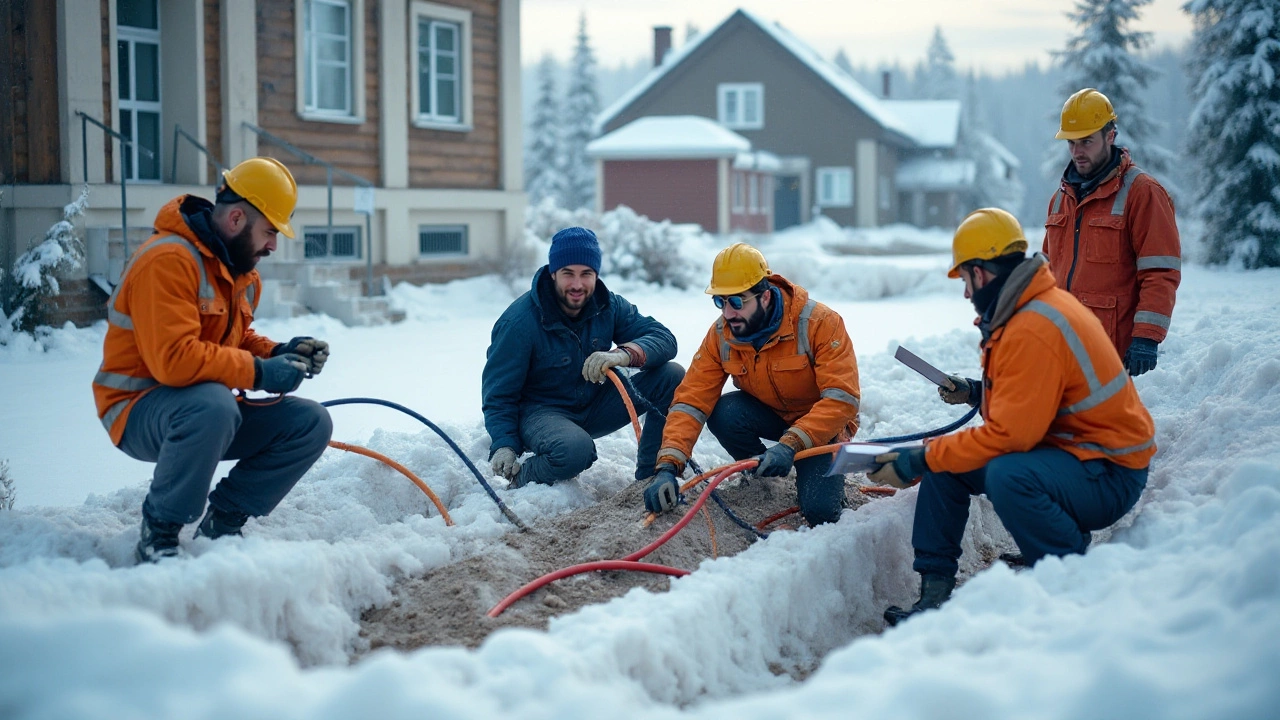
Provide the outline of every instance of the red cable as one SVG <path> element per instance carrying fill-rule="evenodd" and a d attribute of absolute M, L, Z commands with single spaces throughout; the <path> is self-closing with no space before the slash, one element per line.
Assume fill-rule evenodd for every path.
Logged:
<path fill-rule="evenodd" d="M 543 576 L 523 586 L 496 605 L 486 614 L 489 618 L 497 618 L 506 608 L 526 595 L 556 580 L 574 575 L 592 571 L 613 570 L 628 570 L 664 574 L 677 577 L 687 575 L 691 571 L 655 564 L 621 560 L 608 560 L 585 563 L 568 567 Z"/>
<path fill-rule="evenodd" d="M 710 492 L 730 475 L 736 472 L 754 467 L 758 462 L 754 459 L 748 459 L 725 466 L 718 473 L 708 484 L 697 500 L 680 520 L 657 539 L 643 548 L 624 557 L 623 560 L 634 561 L 641 559 L 655 550 L 671 538 L 693 519 L 694 515 L 705 503 L 710 496 Z"/>

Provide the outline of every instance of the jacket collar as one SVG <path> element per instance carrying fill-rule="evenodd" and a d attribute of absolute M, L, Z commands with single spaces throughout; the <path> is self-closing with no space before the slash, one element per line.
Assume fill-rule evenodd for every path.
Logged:
<path fill-rule="evenodd" d="M 1087 199 L 1108 197 L 1118 191 L 1119 185 L 1118 178 L 1122 177 L 1134 164 L 1127 148 L 1116 147 L 1120 157 L 1116 165 L 1089 184 L 1089 188 L 1081 192 L 1081 186 L 1079 182 L 1082 178 L 1074 169 L 1074 165 L 1069 161 L 1062 178 L 1061 186 L 1064 193 L 1068 192 L 1079 202 L 1083 202 Z"/>
<path fill-rule="evenodd" d="M 182 195 L 166 203 L 157 214 L 154 229 L 157 234 L 179 236 L 192 243 L 202 255 L 216 260 L 222 275 L 227 281 L 233 284 L 239 281 L 250 280 L 255 276 L 256 269 L 244 274 L 238 278 L 232 276 L 229 269 L 228 259 L 219 256 L 210 245 L 210 241 L 204 237 L 194 228 L 189 225 L 186 216 L 190 211 L 208 210 L 212 208 L 212 203 L 202 197 L 191 195 Z M 220 247 L 225 253 L 225 245 Z"/>
<path fill-rule="evenodd" d="M 1035 253 L 1012 271 L 996 302 L 995 308 L 990 317 L 979 322 L 979 326 L 984 342 L 1008 322 L 1017 311 L 1033 298 L 1056 285 L 1048 266 L 1048 258 L 1042 253 Z"/>
<path fill-rule="evenodd" d="M 779 290 L 783 296 L 784 312 L 779 327 L 767 341 L 762 345 L 761 350 L 779 341 L 795 335 L 800 313 L 810 297 L 803 287 L 792 283 L 780 275 L 775 274 L 768 277 L 770 285 Z M 735 345 L 748 346 L 752 344 L 737 339 L 722 317 L 716 321 L 723 338 Z"/>

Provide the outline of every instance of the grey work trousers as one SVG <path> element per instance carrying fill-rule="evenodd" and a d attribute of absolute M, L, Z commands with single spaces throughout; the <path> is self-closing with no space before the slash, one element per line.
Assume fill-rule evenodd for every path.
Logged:
<path fill-rule="evenodd" d="M 206 497 L 211 505 L 225 512 L 263 517 L 272 511 L 325 450 L 333 429 L 328 410 L 312 400 L 288 396 L 271 405 L 240 403 L 226 386 L 218 383 L 203 383 L 186 387 L 158 387 L 137 400 L 129 415 L 119 448 L 132 458 L 157 464 L 144 508 L 154 520 L 187 524 L 197 519 L 204 508 Z M 218 461 L 240 460 L 209 494 Z"/>

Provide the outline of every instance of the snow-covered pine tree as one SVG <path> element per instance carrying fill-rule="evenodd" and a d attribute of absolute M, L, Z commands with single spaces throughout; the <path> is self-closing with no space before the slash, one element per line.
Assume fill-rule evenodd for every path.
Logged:
<path fill-rule="evenodd" d="M 63 207 L 63 219 L 50 227 L 41 242 L 28 249 L 14 263 L 8 283 L 8 296 L 0 299 L 0 345 L 6 344 L 14 332 L 33 332 L 44 319 L 44 300 L 59 295 L 61 289 L 57 275 L 78 269 L 84 259 L 84 247 L 75 230 L 74 220 L 83 214 L 88 205 L 89 189 L 86 185 L 77 200 Z"/>
<path fill-rule="evenodd" d="M 1059 87 L 1063 102 L 1072 94 L 1086 87 L 1096 88 L 1110 100 L 1117 115 L 1117 145 L 1128 148 L 1135 163 L 1144 170 L 1156 176 L 1171 193 L 1176 194 L 1168 174 L 1176 158 L 1155 140 L 1160 130 L 1159 124 L 1146 110 L 1143 98 L 1148 84 L 1159 75 L 1154 67 L 1136 55 L 1151 44 L 1151 33 L 1129 29 L 1139 16 L 1141 9 L 1153 0 L 1077 0 L 1073 9 L 1065 14 L 1078 27 L 1078 34 L 1068 38 L 1065 50 L 1053 53 L 1055 60 L 1064 72 L 1064 81 Z M 1043 170 L 1051 177 L 1061 173 L 1069 160 L 1069 150 L 1065 141 L 1053 140 Z M 1055 126 L 1059 118 L 1055 113 L 1053 120 Z"/>
<path fill-rule="evenodd" d="M 966 212 L 985 207 L 998 207 L 1017 215 L 1021 212 L 1025 189 L 1016 171 L 1018 162 L 1012 153 L 990 134 L 983 106 L 980 101 L 975 74 L 971 70 L 965 81 L 965 96 L 962 107 L 956 155 L 972 160 L 975 166 L 975 176 L 973 188 L 966 199 Z"/>
<path fill-rule="evenodd" d="M 1212 263 L 1237 262 L 1248 268 L 1280 266 L 1280 4 L 1274 0 L 1192 0 L 1183 6 L 1195 19 L 1191 62 L 1194 104 L 1186 143 L 1194 164 L 1198 187 L 1195 209 L 1205 224 L 1207 260 Z"/>
<path fill-rule="evenodd" d="M 844 50 L 839 48 L 833 59 L 833 64 L 838 68 L 843 71 L 851 77 L 855 76 L 855 71 L 850 60 Z"/>
<path fill-rule="evenodd" d="M 959 99 L 959 84 L 955 66 L 955 58 L 945 40 L 940 27 L 935 27 L 935 32 L 927 50 L 924 62 L 917 67 L 914 96 L 918 99 Z"/>
<path fill-rule="evenodd" d="M 542 60 L 537 71 L 538 89 L 530 127 L 531 143 L 525 158 L 526 191 L 531 204 L 535 205 L 548 198 L 559 204 L 564 202 L 563 197 L 565 181 L 561 134 L 562 127 L 561 104 L 556 91 L 557 63 L 548 53 Z"/>
<path fill-rule="evenodd" d="M 585 11 L 580 16 L 579 32 L 571 67 L 571 75 L 564 105 L 565 207 L 569 209 L 592 208 L 594 204 L 595 188 L 595 171 L 593 162 L 586 156 L 586 147 L 594 137 L 594 121 L 600 110 L 596 84 L 596 61 L 587 36 Z"/>

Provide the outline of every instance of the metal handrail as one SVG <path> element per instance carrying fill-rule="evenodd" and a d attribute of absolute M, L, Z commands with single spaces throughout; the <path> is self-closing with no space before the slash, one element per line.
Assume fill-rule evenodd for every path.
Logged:
<path fill-rule="evenodd" d="M 194 148 L 204 154 L 207 162 L 215 167 L 216 172 L 214 184 L 216 188 L 223 173 L 226 169 L 199 140 L 183 130 L 180 125 L 175 124 L 174 139 L 172 157 L 170 182 L 177 185 L 177 169 L 179 142 L 180 137 L 185 138 L 192 144 Z"/>
<path fill-rule="evenodd" d="M 76 111 L 76 115 L 80 116 L 82 120 L 82 141 L 83 179 L 87 186 L 89 181 L 88 170 L 87 124 L 92 123 L 110 136 L 116 138 L 121 144 L 121 164 L 120 171 L 122 226 L 122 239 L 125 259 L 129 257 L 129 248 L 127 232 L 127 174 L 124 162 L 124 149 L 133 147 L 135 143 L 130 139 L 115 131 L 98 120 L 81 111 Z M 155 155 L 152 151 L 139 145 L 137 149 L 141 152 L 154 159 Z"/>
<path fill-rule="evenodd" d="M 375 188 L 375 184 L 366 179 L 336 167 L 331 163 L 301 149 L 281 138 L 247 121 L 242 121 L 243 126 L 265 140 L 282 148 L 296 156 L 306 164 L 323 166 L 326 170 L 327 202 L 327 238 L 331 244 L 333 233 L 333 177 L 336 173 L 364 187 Z M 366 214 L 366 229 L 364 245 L 364 252 L 366 259 L 366 292 L 369 297 L 374 296 L 372 265 L 371 215 Z"/>

